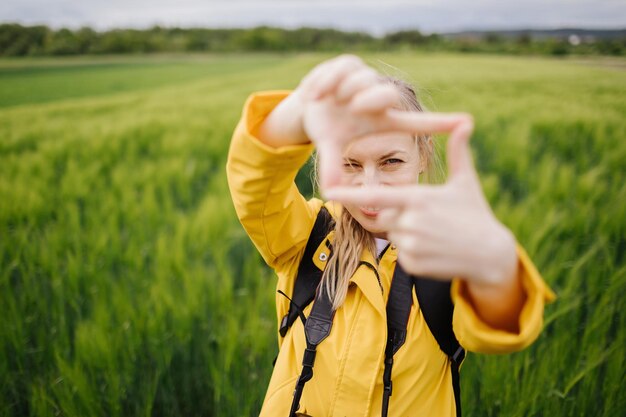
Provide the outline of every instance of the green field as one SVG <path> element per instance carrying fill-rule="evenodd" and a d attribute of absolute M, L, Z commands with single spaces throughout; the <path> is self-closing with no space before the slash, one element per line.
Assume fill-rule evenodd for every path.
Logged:
<path fill-rule="evenodd" d="M 0 416 L 255 416 L 261 406 L 277 347 L 273 275 L 262 263 L 237 220 L 227 190 L 224 165 L 230 137 L 247 95 L 255 90 L 293 88 L 307 71 L 326 56 L 312 55 L 258 55 L 115 57 L 0 61 Z M 417 83 L 429 108 L 441 111 L 469 111 L 475 115 L 474 155 L 488 197 L 500 219 L 511 228 L 560 298 L 546 310 L 546 327 L 539 340 L 524 352 L 503 356 L 469 355 L 462 370 L 464 416 L 618 416 L 626 411 L 626 311 L 626 75 L 624 61 L 577 61 L 470 55 L 418 55 L 406 53 L 364 57 L 371 64 Z M 306 194 L 312 190 L 304 172 L 298 180 Z"/>

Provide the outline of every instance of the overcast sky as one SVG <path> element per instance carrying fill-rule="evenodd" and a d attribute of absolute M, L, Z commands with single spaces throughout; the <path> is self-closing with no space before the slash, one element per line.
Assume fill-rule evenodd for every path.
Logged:
<path fill-rule="evenodd" d="M 346 30 L 361 30 L 376 34 L 408 28 L 429 32 L 458 31 L 468 29 L 504 29 L 582 27 L 589 28 L 626 28 L 626 0 L 474 0 L 470 1 L 452 0 L 289 0 L 113 0 L 1 0 L 0 5 L 0 22 L 18 22 L 24 24 L 45 24 L 55 27 L 65 26 L 74 28 L 87 25 L 99 29 L 119 27 L 147 27 L 157 24 L 164 26 L 247 27 L 265 24 L 290 28 L 302 26 L 333 27 Z"/>

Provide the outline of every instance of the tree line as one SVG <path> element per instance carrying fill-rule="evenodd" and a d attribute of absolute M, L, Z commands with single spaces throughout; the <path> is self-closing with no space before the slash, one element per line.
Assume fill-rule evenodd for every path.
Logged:
<path fill-rule="evenodd" d="M 549 55 L 588 54 L 626 56 L 626 37 L 623 30 L 618 32 L 619 37 L 600 38 L 581 38 L 563 35 L 548 37 L 534 37 L 531 32 L 521 32 L 513 36 L 504 36 L 496 32 L 487 32 L 476 35 L 456 35 L 424 34 L 417 30 L 406 30 L 389 33 L 381 37 L 375 37 L 366 33 L 314 28 L 285 29 L 265 26 L 247 29 L 171 28 L 157 26 L 147 29 L 116 29 L 104 31 L 96 31 L 88 27 L 73 30 L 68 28 L 54 29 L 44 26 L 25 26 L 14 23 L 0 24 L 0 56 L 44 56 L 176 52 L 236 52 L 259 51 L 367 51 L 413 49 L 433 51 L 446 51 Z"/>

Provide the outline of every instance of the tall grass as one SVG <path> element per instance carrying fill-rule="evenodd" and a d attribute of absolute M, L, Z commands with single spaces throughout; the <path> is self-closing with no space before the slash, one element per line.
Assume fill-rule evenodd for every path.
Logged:
<path fill-rule="evenodd" d="M 324 58 L 319 55 L 244 55 L 164 59 L 144 62 L 117 60 L 113 66 L 91 61 L 0 61 L 0 89 L 2 93 L 0 116 L 0 309 L 4 312 L 0 332 L 0 416 L 252 416 L 259 412 L 276 350 L 274 280 L 236 221 L 225 183 L 224 164 L 229 139 L 246 96 L 254 90 L 293 87 L 309 68 Z M 623 174 L 626 163 L 626 74 L 620 70 L 553 60 L 472 56 L 400 54 L 368 57 L 376 66 L 378 59 L 406 71 L 406 76 L 422 86 L 429 107 L 444 111 L 466 110 L 475 114 L 477 126 L 472 145 L 485 190 L 499 218 L 513 230 L 560 298 L 546 310 L 546 327 L 540 339 L 527 351 L 505 356 L 470 355 L 462 371 L 463 406 L 466 416 L 619 415 L 626 409 L 624 352 L 626 333 L 623 303 L 626 290 L 626 182 Z M 130 73 L 137 82 L 110 87 Z M 310 191 L 303 174 L 300 185 Z"/>

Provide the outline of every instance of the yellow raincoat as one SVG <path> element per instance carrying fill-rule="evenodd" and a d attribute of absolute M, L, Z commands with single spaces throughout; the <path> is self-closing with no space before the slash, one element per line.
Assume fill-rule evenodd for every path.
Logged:
<path fill-rule="evenodd" d="M 276 149 L 262 143 L 255 136 L 255 131 L 263 120 L 289 92 L 266 92 L 252 95 L 246 103 L 241 120 L 234 133 L 227 163 L 228 182 L 238 217 L 267 264 L 275 270 L 278 277 L 277 288 L 291 295 L 300 261 L 317 214 L 323 204 L 319 199 L 306 200 L 299 192 L 294 182 L 298 169 L 309 159 L 313 145 L 288 146 Z M 350 279 L 350 287 L 344 304 L 335 314 L 331 334 L 318 346 L 313 378 L 305 386 L 298 412 L 312 416 L 380 416 L 383 393 L 383 362 L 387 331 L 386 302 L 398 252 L 392 247 L 384 253 L 377 267 L 383 289 L 382 293 L 374 272 L 363 265 Z M 394 357 L 393 388 L 389 409 L 389 416 L 431 416 L 444 417 L 456 415 L 449 358 L 442 352 L 427 326 L 413 293 L 413 303 L 407 328 L 407 341 Z M 519 318 L 519 332 L 512 333 L 492 328 L 479 318 L 466 293 L 464 283 L 458 279 L 452 284 L 451 294 L 454 305 L 453 327 L 460 344 L 471 352 L 504 353 L 522 349 L 534 341 L 541 330 L 544 304 L 554 297 L 523 250 L 518 247 L 519 272 L 527 297 Z M 260 415 L 264 417 L 288 417 L 306 343 L 302 324 L 298 319 L 283 339 L 279 336 L 280 350 Z M 276 301 L 277 323 L 288 312 L 289 300 L 277 294 Z M 329 251 L 323 242 L 314 256 L 314 263 L 323 270 L 325 258 L 319 254 Z M 364 253 L 361 259 L 373 265 L 378 264 L 371 253 Z M 340 208 L 338 204 L 326 203 L 326 207 L 336 216 Z M 310 304 L 304 315 L 310 313 Z"/>

